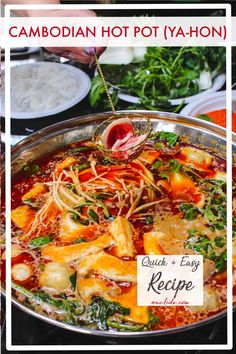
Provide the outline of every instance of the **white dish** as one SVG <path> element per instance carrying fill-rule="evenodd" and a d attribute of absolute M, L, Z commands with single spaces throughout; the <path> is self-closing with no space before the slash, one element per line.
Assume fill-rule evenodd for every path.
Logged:
<path fill-rule="evenodd" d="M 187 116 L 195 117 L 200 114 L 204 114 L 208 112 L 209 112 L 226 108 L 226 91 L 220 91 L 220 92 L 209 94 L 205 96 L 197 99 L 193 102 L 185 106 L 180 113 L 181 114 Z M 233 109 L 236 110 L 236 90 L 233 90 L 232 93 Z"/>
<path fill-rule="evenodd" d="M 29 64 L 25 64 L 25 68 L 27 65 L 28 67 L 35 66 L 40 69 L 51 68 L 58 70 L 58 75 L 63 72 L 68 71 L 69 78 L 75 80 L 77 88 L 74 96 L 53 108 L 44 110 L 36 111 L 35 110 L 29 111 L 20 111 L 13 108 L 16 107 L 16 102 L 14 102 L 14 98 L 11 94 L 11 117 L 17 119 L 27 119 L 38 118 L 53 115 L 66 110 L 70 108 L 81 101 L 88 93 L 91 87 L 91 81 L 88 75 L 81 70 L 73 66 L 63 64 L 48 62 L 37 62 Z M 5 117 L 5 96 L 4 91 L 2 95 L 1 115 Z M 22 68 L 22 65 L 18 65 L 13 68 L 15 70 Z"/>
<path fill-rule="evenodd" d="M 213 83 L 211 88 L 201 92 L 195 95 L 190 96 L 185 98 L 171 99 L 169 101 L 173 106 L 181 104 L 184 100 L 184 103 L 189 103 L 194 101 L 199 98 L 203 99 L 202 98 L 211 93 L 220 90 L 223 86 L 225 82 L 226 78 L 225 74 L 220 74 L 214 78 Z M 126 94 L 122 92 L 119 92 L 118 95 L 121 100 L 132 103 L 136 104 L 140 102 L 140 98 Z"/>

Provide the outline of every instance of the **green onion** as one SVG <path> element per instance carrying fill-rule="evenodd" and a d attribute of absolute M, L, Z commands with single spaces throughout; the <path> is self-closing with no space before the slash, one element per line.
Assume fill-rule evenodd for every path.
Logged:
<path fill-rule="evenodd" d="M 88 150 L 92 149 L 92 147 L 82 146 L 80 147 L 75 148 L 68 150 L 69 155 L 70 153 L 72 154 L 84 151 L 88 151 Z"/>
<path fill-rule="evenodd" d="M 46 236 L 42 236 L 32 239 L 29 243 L 30 245 L 34 247 L 40 247 L 47 244 L 51 241 L 51 237 L 48 235 L 44 235 Z"/>
<path fill-rule="evenodd" d="M 79 171 L 87 168 L 90 166 L 87 164 L 82 164 L 78 165 L 80 164 L 76 164 L 73 166 L 73 170 L 78 170 Z"/>
<path fill-rule="evenodd" d="M 88 213 L 88 214 L 92 219 L 94 221 L 97 223 L 99 223 L 99 218 L 97 214 L 91 209 L 90 209 Z"/>

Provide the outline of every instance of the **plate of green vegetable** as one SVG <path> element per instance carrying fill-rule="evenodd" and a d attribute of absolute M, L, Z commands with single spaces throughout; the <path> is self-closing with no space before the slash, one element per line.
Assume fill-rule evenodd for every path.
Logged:
<path fill-rule="evenodd" d="M 105 77 L 110 87 L 113 97 L 115 103 L 121 100 L 131 103 L 130 109 L 140 108 L 139 109 L 178 111 L 185 103 L 189 103 L 210 93 L 215 92 L 222 88 L 225 82 L 225 48 L 221 47 L 148 47 L 142 61 L 125 65 L 121 65 L 107 64 L 101 65 Z M 92 106 L 96 107 L 104 101 L 105 93 L 100 77 L 96 75 L 93 79 L 90 94 L 90 101 Z"/>

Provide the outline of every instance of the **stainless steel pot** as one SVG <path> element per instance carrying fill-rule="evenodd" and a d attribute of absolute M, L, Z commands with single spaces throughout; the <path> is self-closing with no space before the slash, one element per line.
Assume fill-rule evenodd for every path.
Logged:
<path fill-rule="evenodd" d="M 74 118 L 45 128 L 31 135 L 12 148 L 12 176 L 14 176 L 26 163 L 42 156 L 56 149 L 73 142 L 91 137 L 97 125 L 109 117 L 110 113 L 93 114 Z M 134 113 L 140 113 L 150 118 L 153 124 L 153 130 L 157 131 L 161 130 L 175 132 L 188 138 L 190 143 L 200 145 L 205 148 L 213 150 L 225 158 L 226 154 L 226 141 L 225 139 L 226 133 L 225 129 L 208 122 L 194 118 L 181 116 L 177 114 L 160 112 L 138 111 Z M 37 313 L 28 308 L 17 300 L 12 297 L 12 302 L 23 311 L 40 319 L 62 328 L 82 333 L 110 337 L 136 337 L 153 336 L 174 333 L 195 328 L 219 319 L 226 314 L 226 310 L 202 321 L 192 324 L 171 329 L 143 332 L 110 332 L 94 330 L 65 324 Z M 233 145 L 234 152 L 236 156 L 236 149 Z"/>

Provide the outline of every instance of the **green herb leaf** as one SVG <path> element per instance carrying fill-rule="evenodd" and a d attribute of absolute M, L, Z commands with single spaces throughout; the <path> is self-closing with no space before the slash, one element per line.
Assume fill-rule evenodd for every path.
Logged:
<path fill-rule="evenodd" d="M 105 93 L 105 89 L 102 81 L 99 75 L 96 75 L 92 80 L 92 84 L 90 93 L 89 97 L 90 103 L 92 107 L 97 107 L 101 99 Z"/>
<path fill-rule="evenodd" d="M 201 114 L 196 117 L 198 118 L 206 121 L 213 122 L 213 119 L 208 116 L 209 115 L 203 114 Z"/>
<path fill-rule="evenodd" d="M 160 317 L 155 315 L 154 313 L 150 312 L 149 317 L 149 322 L 147 326 L 148 331 L 149 330 L 151 329 L 154 324 L 155 326 L 155 324 L 160 322 Z"/>
<path fill-rule="evenodd" d="M 89 305 L 88 310 L 90 314 L 92 321 L 93 321 L 98 325 L 99 329 L 104 330 L 108 329 L 108 325 L 107 322 L 108 318 L 116 313 L 118 313 L 122 315 L 129 315 L 130 313 L 130 309 L 122 307 L 118 302 L 115 302 L 109 301 L 101 297 L 95 297 L 91 302 Z"/>
<path fill-rule="evenodd" d="M 170 172 L 180 172 L 182 169 L 182 165 L 177 161 L 179 160 L 175 160 L 173 159 L 169 161 L 170 163 L 169 168 Z"/>
<path fill-rule="evenodd" d="M 46 236 L 42 236 L 32 239 L 29 243 L 30 245 L 34 247 L 40 247 L 47 244 L 51 241 L 51 237 L 48 235 L 44 235 Z"/>
<path fill-rule="evenodd" d="M 30 176 L 34 175 L 38 173 L 40 169 L 39 165 L 35 164 L 27 163 L 29 164 L 26 164 L 23 168 L 24 173 Z"/>
<path fill-rule="evenodd" d="M 159 160 L 158 160 L 152 165 L 151 170 L 159 169 L 158 168 L 163 165 L 163 162 Z"/>
<path fill-rule="evenodd" d="M 216 246 L 221 248 L 225 246 L 226 244 L 226 238 L 222 237 L 216 237 L 214 240 L 214 242 Z"/>
<path fill-rule="evenodd" d="M 150 225 L 151 224 L 155 223 L 154 222 L 154 220 L 153 216 L 149 215 L 151 216 L 147 216 L 145 220 L 145 223 Z"/>
<path fill-rule="evenodd" d="M 187 220 L 192 220 L 196 219 L 199 213 L 198 209 L 196 208 L 194 204 L 188 203 L 183 203 L 179 205 L 179 210 L 184 212 L 184 218 Z"/>
<path fill-rule="evenodd" d="M 113 328 L 118 330 L 129 331 L 135 332 L 137 331 L 141 331 L 145 330 L 145 325 L 134 324 L 128 323 L 124 323 L 116 321 L 111 321 L 107 320 L 107 323 L 108 327 Z"/>
<path fill-rule="evenodd" d="M 167 142 L 170 147 L 174 147 L 176 144 L 179 137 L 177 134 L 170 132 L 159 132 L 158 139 L 162 140 L 166 140 Z"/>
<path fill-rule="evenodd" d="M 73 292 L 74 290 L 75 292 L 77 277 L 77 271 L 76 271 L 69 277 L 71 284 Z"/>
<path fill-rule="evenodd" d="M 216 263 L 215 261 L 216 269 L 220 272 L 224 272 L 222 271 L 226 270 L 227 262 L 227 252 L 226 250 L 220 254 L 217 258 Z"/>

